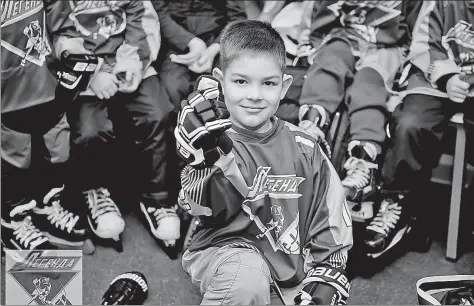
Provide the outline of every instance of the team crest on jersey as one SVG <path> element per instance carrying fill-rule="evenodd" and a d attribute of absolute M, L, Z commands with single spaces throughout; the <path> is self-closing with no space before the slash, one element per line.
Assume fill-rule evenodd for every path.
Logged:
<path fill-rule="evenodd" d="M 340 20 L 341 24 L 346 25 L 354 29 L 369 42 L 376 43 L 376 35 L 378 31 L 377 27 L 386 22 L 395 18 L 401 14 L 401 11 L 397 8 L 403 1 L 367 0 L 363 1 L 353 0 L 342 0 L 328 6 L 328 9 L 332 11 Z M 370 11 L 370 20 L 366 18 Z"/>
<path fill-rule="evenodd" d="M 269 175 L 270 167 L 259 167 L 248 195 L 242 206 L 244 211 L 256 225 L 261 233 L 256 236 L 257 239 L 267 239 L 274 251 L 280 250 L 287 254 L 300 254 L 299 220 L 298 204 L 289 201 L 296 200 L 303 195 L 298 192 L 299 185 L 306 179 L 295 175 Z M 270 208 L 271 220 L 265 223 L 252 210 L 252 204 L 266 197 L 282 200 L 274 202 Z M 287 221 L 288 216 L 295 216 Z"/>
<path fill-rule="evenodd" d="M 45 33 L 44 28 L 46 22 L 44 13 L 38 14 L 43 8 L 43 1 L 2 1 L 2 31 L 9 31 L 8 27 L 15 27 L 14 31 L 18 31 L 18 28 L 23 28 L 22 32 L 25 37 L 18 39 L 8 40 L 8 36 L 2 37 L 1 44 L 5 49 L 17 55 L 22 58 L 21 65 L 24 66 L 27 61 L 42 66 L 46 58 L 51 52 L 51 47 Z M 31 16 L 35 15 L 41 18 L 31 20 Z"/>
<path fill-rule="evenodd" d="M 442 45 L 447 52 L 449 57 L 454 60 L 460 67 L 462 71 L 471 76 L 474 74 L 474 32 L 471 24 L 465 21 L 459 21 L 456 25 L 449 30 L 442 38 Z M 459 54 L 457 58 L 453 52 L 458 48 Z"/>
<path fill-rule="evenodd" d="M 107 39 L 111 36 L 120 34 L 125 30 L 126 24 L 126 13 L 122 6 L 128 5 L 129 1 L 105 0 L 83 0 L 75 2 L 71 0 L 72 12 L 69 17 L 74 23 L 76 30 L 86 37 L 91 37 L 96 40 L 100 37 Z"/>

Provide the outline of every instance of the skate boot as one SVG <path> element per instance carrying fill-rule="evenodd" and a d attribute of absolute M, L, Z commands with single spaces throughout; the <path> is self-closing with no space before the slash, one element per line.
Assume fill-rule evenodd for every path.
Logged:
<path fill-rule="evenodd" d="M 140 203 L 141 211 L 148 229 L 154 237 L 160 241 L 162 241 L 165 247 L 171 249 L 175 247 L 177 241 L 180 237 L 180 219 L 177 214 L 177 205 L 170 208 L 158 208 L 150 206 Z"/>
<path fill-rule="evenodd" d="M 346 174 L 345 178 L 342 180 L 342 184 L 346 192 L 346 196 L 348 200 L 354 201 L 359 203 L 373 193 L 376 189 L 375 172 L 378 168 L 376 163 L 377 151 L 375 145 L 368 142 L 364 143 L 352 140 L 349 144 L 348 150 L 350 155 L 349 159 L 345 162 L 344 167 Z"/>
<path fill-rule="evenodd" d="M 78 215 L 68 211 L 61 206 L 61 196 L 64 186 L 59 188 L 54 188 L 46 194 L 42 200 L 43 204 L 41 208 L 37 206 L 33 210 L 32 218 L 34 223 L 49 239 L 51 243 L 62 249 L 82 249 L 84 254 L 91 254 L 95 251 L 95 247 L 87 236 L 87 228 L 84 217 Z"/>
<path fill-rule="evenodd" d="M 399 202 L 404 198 L 399 194 L 395 199 L 389 198 L 383 200 L 376 216 L 367 227 L 366 229 L 364 241 L 367 248 L 369 257 L 377 258 L 400 242 L 403 237 L 409 230 L 409 219 Z"/>
<path fill-rule="evenodd" d="M 36 200 L 31 200 L 30 202 L 26 202 L 15 207 L 10 211 L 9 215 L 1 219 L 1 230 L 2 228 L 1 238 L 2 246 L 7 249 L 16 250 L 54 250 L 58 248 L 51 244 L 47 236 L 42 233 L 31 221 L 31 213 L 33 208 L 36 207 Z"/>
<path fill-rule="evenodd" d="M 113 247 L 122 252 L 122 247 L 120 239 L 120 235 L 123 231 L 125 226 L 125 222 L 115 202 L 111 198 L 108 189 L 102 188 L 93 189 L 83 192 L 87 205 L 89 209 L 87 217 L 88 222 L 92 231 L 97 237 L 105 240 L 106 241 L 112 239 L 113 241 Z"/>

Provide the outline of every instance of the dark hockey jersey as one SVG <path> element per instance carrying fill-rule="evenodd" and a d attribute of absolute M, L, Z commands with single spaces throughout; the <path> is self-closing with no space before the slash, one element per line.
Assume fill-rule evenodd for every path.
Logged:
<path fill-rule="evenodd" d="M 211 169 L 197 170 L 189 166 L 182 172 L 182 187 L 185 194 L 187 208 L 192 215 L 200 216 L 203 228 L 196 233 L 189 250 L 194 251 L 213 246 L 248 244 L 258 248 L 264 255 L 269 263 L 274 278 L 283 287 L 292 287 L 300 283 L 306 276 L 308 269 L 319 264 L 327 264 L 339 267 L 345 267 L 348 251 L 352 244 L 351 218 L 347 208 L 343 188 L 337 174 L 327 158 L 323 154 L 316 141 L 297 127 L 274 117 L 274 126 L 269 132 L 261 134 L 235 127 L 227 132 L 235 144 L 231 153 L 220 158 Z"/>
<path fill-rule="evenodd" d="M 104 60 L 101 71 L 112 72 L 114 68 L 123 67 L 143 74 L 143 79 L 156 74 L 155 69 L 149 65 L 156 60 L 161 43 L 160 26 L 158 16 L 151 2 L 146 0 L 71 0 L 69 1 L 54 1 L 48 16 L 51 27 L 51 32 L 54 37 L 55 50 L 58 54 L 65 50 L 74 53 L 84 54 L 89 51 Z"/>
<path fill-rule="evenodd" d="M 414 1 L 410 0 L 406 1 L 368 0 L 342 0 L 338 1 L 331 0 L 327 1 L 315 1 L 313 8 L 311 31 L 311 40 L 316 47 L 319 41 L 324 37 L 343 37 L 347 38 L 353 42 L 354 47 L 358 49 L 361 41 L 380 47 L 399 47 L 408 46 L 410 41 L 410 27 L 414 24 L 418 10 L 421 1 Z"/>
<path fill-rule="evenodd" d="M 413 92 L 443 97 L 447 97 L 445 85 L 450 75 L 464 72 L 471 85 L 474 81 L 474 31 L 472 27 L 474 23 L 474 4 L 470 1 L 424 1 L 417 24 L 413 32 L 413 40 L 410 50 L 409 60 L 420 70 L 409 78 L 408 93 Z M 469 95 L 473 96 L 472 89 Z"/>
<path fill-rule="evenodd" d="M 47 59 L 51 54 L 52 50 L 46 25 L 46 19 L 43 1 L 1 0 L 1 112 L 5 113 L 22 109 L 49 102 L 54 99 L 57 82 L 56 78 L 47 66 Z"/>

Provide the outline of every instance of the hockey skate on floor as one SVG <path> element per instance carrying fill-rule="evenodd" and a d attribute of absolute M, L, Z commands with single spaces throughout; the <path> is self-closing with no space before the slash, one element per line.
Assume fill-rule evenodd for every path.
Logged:
<path fill-rule="evenodd" d="M 94 235 L 93 239 L 96 244 L 113 247 L 115 249 L 119 252 L 123 252 L 123 245 L 120 236 L 125 227 L 125 222 L 116 204 L 112 199 L 108 190 L 104 188 L 98 188 L 96 189 L 91 189 L 83 192 L 83 195 L 87 204 L 88 210 L 87 218 L 90 228 Z"/>
<path fill-rule="evenodd" d="M 351 215 L 353 221 L 358 222 L 364 223 L 373 218 L 373 207 L 374 203 L 373 201 L 369 201 L 357 202 L 347 201 L 348 207 L 350 211 Z"/>
<path fill-rule="evenodd" d="M 36 227 L 32 222 L 31 213 L 32 213 L 32 209 L 36 207 L 36 200 L 32 200 L 29 202 L 18 205 L 12 209 L 6 217 L 1 219 L 1 225 L 2 231 L 1 240 L 3 248 L 15 250 L 31 250 L 35 249 L 42 250 L 54 250 L 58 248 L 49 241 L 47 236 Z"/>
<path fill-rule="evenodd" d="M 374 218 L 367 227 L 365 234 L 364 241 L 368 251 L 367 254 L 369 257 L 376 258 L 380 256 L 392 248 L 401 241 L 404 236 L 410 232 L 411 226 L 409 218 L 400 204 L 403 199 L 403 195 L 399 195 L 395 197 L 382 200 L 379 210 Z"/>
<path fill-rule="evenodd" d="M 171 259 L 176 259 L 179 251 L 177 247 L 177 242 L 180 237 L 180 225 L 181 221 L 177 213 L 178 205 L 168 208 L 159 208 L 145 205 L 144 203 L 140 203 L 141 218 L 145 226 L 157 243 Z"/>
<path fill-rule="evenodd" d="M 88 255 L 94 252 L 95 248 L 88 236 L 88 227 L 85 221 L 85 218 L 67 210 L 61 205 L 61 195 L 64 187 L 54 188 L 46 194 L 42 200 L 43 204 L 41 208 L 37 206 L 33 208 L 32 213 L 33 222 L 49 239 L 51 243 L 62 249 L 75 249 L 82 250 L 84 254 Z"/>

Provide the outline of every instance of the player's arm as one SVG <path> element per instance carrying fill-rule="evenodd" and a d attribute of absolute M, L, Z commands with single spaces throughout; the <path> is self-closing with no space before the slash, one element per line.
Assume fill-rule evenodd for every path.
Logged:
<path fill-rule="evenodd" d="M 185 51 L 188 46 L 188 44 L 195 36 L 173 20 L 170 14 L 169 9 L 167 5 L 165 0 L 152 0 L 152 3 L 156 12 L 157 12 L 159 19 L 161 32 L 165 41 L 175 46 L 182 51 Z"/>
<path fill-rule="evenodd" d="M 196 82 L 195 91 L 182 103 L 182 107 L 178 115 L 178 122 L 175 131 L 178 155 L 188 164 L 183 171 L 181 177 L 182 187 L 179 204 L 192 215 L 201 217 L 203 227 L 226 223 L 240 208 L 248 193 L 248 188 L 235 160 L 235 156 L 232 152 L 232 140 L 227 136 L 226 131 L 231 125 L 228 112 L 223 101 L 219 82 L 212 77 L 202 76 Z"/>
<path fill-rule="evenodd" d="M 114 68 L 114 74 L 129 71 L 141 79 L 146 70 L 157 57 L 160 46 L 160 24 L 158 16 L 151 2 L 150 1 L 134 0 L 127 5 L 125 10 L 127 18 L 127 22 L 125 30 L 125 40 L 121 46 L 117 49 L 116 56 L 116 64 Z"/>
<path fill-rule="evenodd" d="M 423 1 L 418 16 L 416 23 L 413 28 L 412 39 L 410 50 L 409 60 L 422 71 L 431 83 L 442 90 L 445 89 L 447 82 L 452 75 L 460 73 L 460 70 L 453 59 L 450 59 L 445 49 L 442 45 L 443 27 L 443 13 L 444 15 L 443 5 L 444 1 Z"/>
<path fill-rule="evenodd" d="M 350 283 L 345 270 L 348 252 L 352 245 L 352 222 L 347 207 L 343 189 L 339 177 L 328 159 L 320 153 L 319 149 L 313 158 L 314 176 L 314 193 L 310 213 L 311 221 L 307 229 L 307 241 L 305 245 L 305 269 L 308 275 L 303 282 L 304 286 L 302 290 L 295 298 L 296 304 L 323 304 L 327 305 L 336 304 L 345 304 L 349 296 Z"/>

